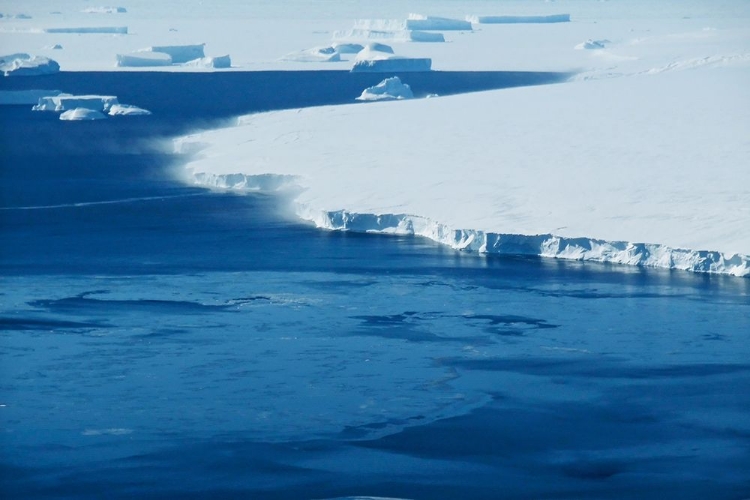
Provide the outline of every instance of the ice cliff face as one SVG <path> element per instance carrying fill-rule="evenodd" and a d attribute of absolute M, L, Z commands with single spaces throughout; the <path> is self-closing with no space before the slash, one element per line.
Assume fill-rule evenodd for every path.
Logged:
<path fill-rule="evenodd" d="M 724 274 L 741 277 L 750 276 L 750 256 L 709 251 L 672 248 L 666 245 L 620 241 L 612 241 L 583 237 L 573 238 L 547 234 L 526 235 L 453 228 L 428 218 L 406 214 L 379 214 L 355 213 L 344 210 L 331 211 L 316 209 L 303 204 L 297 204 L 296 213 L 300 218 L 311 222 L 321 229 L 353 232 L 416 236 L 424 237 L 457 250 L 482 254 L 537 256 L 570 260 L 587 261 L 681 270 L 703 273 Z M 259 175 L 192 173 L 192 183 L 216 189 L 270 192 L 299 191 L 297 176 L 267 174 Z"/>
<path fill-rule="evenodd" d="M 351 213 L 344 210 L 316 212 L 303 207 L 298 210 L 300 216 L 315 223 L 319 228 L 349 231 L 422 236 L 455 249 L 486 254 L 539 256 L 584 261 L 590 261 L 683 270 L 695 272 L 725 274 L 736 276 L 750 276 L 750 256 L 737 254 L 729 255 L 718 252 L 669 248 L 665 245 L 616 241 L 607 241 L 585 237 L 567 238 L 549 234 L 532 235 L 496 233 L 466 229 L 454 229 L 426 218 L 404 214 L 363 214 Z"/>

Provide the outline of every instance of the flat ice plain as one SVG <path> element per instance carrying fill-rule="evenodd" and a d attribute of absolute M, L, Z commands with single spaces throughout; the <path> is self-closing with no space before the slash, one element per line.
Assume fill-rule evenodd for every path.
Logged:
<path fill-rule="evenodd" d="M 81 13 L 81 2 L 11 2 L 4 10 L 25 14 L 22 18 L 3 18 L 0 27 L 0 42 L 7 53 L 62 44 L 65 50 L 39 50 L 35 55 L 54 57 L 64 70 L 112 70 L 117 56 L 155 45 L 204 44 L 208 53 L 231 55 L 233 69 L 350 69 L 355 55 L 344 55 L 339 61 L 305 62 L 284 60 L 286 54 L 332 45 L 334 34 L 360 25 L 404 26 L 411 13 L 464 21 L 486 16 L 552 16 L 570 14 L 570 23 L 473 24 L 472 31 L 443 30 L 447 43 L 394 42 L 397 56 L 432 59 L 433 70 L 548 70 L 577 72 L 569 83 L 406 102 L 391 102 L 266 113 L 242 118 L 237 126 L 180 139 L 177 146 L 194 141 L 204 149 L 189 164 L 185 181 L 241 189 L 246 183 L 228 185 L 223 176 L 290 175 L 296 177 L 298 215 L 323 228 L 422 235 L 455 248 L 496 253 L 516 253 L 682 269 L 745 276 L 750 274 L 750 175 L 750 104 L 746 90 L 750 85 L 750 5 L 743 1 L 695 2 L 467 2 L 430 1 L 307 5 L 303 3 L 228 2 L 220 9 L 192 3 L 124 2 L 125 13 Z M 127 35 L 48 33 L 50 29 L 90 26 L 127 26 Z M 201 68 L 169 67 L 148 70 L 197 71 Z M 408 73 L 399 75 L 408 86 Z"/>

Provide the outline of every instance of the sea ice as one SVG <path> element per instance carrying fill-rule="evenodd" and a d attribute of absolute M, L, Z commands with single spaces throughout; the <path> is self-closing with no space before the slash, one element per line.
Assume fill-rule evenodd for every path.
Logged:
<path fill-rule="evenodd" d="M 608 40 L 596 40 L 588 39 L 588 40 L 575 46 L 575 49 L 580 50 L 596 50 L 605 48 L 606 44 L 611 42 Z"/>
<path fill-rule="evenodd" d="M 431 59 L 427 58 L 410 58 L 399 56 L 383 59 L 357 60 L 350 71 L 355 72 L 375 72 L 379 73 L 398 72 L 422 72 L 431 70 Z"/>
<path fill-rule="evenodd" d="M 331 46 L 340 54 L 355 54 L 364 49 L 363 45 L 354 43 L 333 43 Z"/>
<path fill-rule="evenodd" d="M 117 27 L 107 26 L 105 27 L 70 27 L 48 28 L 44 29 L 44 33 L 58 33 L 81 34 L 128 34 L 128 27 Z"/>
<path fill-rule="evenodd" d="M 159 52 L 140 51 L 127 54 L 116 54 L 116 67 L 151 67 L 168 66 L 172 65 L 173 61 L 170 55 L 165 53 Z"/>
<path fill-rule="evenodd" d="M 411 58 L 395 55 L 391 47 L 382 44 L 370 43 L 363 48 L 356 56 L 352 72 L 388 72 L 411 71 L 429 71 L 431 68 L 431 60 L 426 58 Z"/>
<path fill-rule="evenodd" d="M 101 112 L 93 109 L 85 108 L 75 108 L 64 112 L 60 115 L 59 119 L 65 121 L 82 121 L 101 120 L 107 117 Z"/>
<path fill-rule="evenodd" d="M 410 99 L 414 97 L 409 85 L 402 83 L 399 77 L 392 77 L 383 80 L 378 84 L 364 90 L 357 100 L 366 101 L 395 100 Z"/>
<path fill-rule="evenodd" d="M 34 56 L 24 53 L 17 53 L 4 56 L 0 56 L 0 71 L 6 76 L 31 76 L 58 73 L 60 69 L 59 63 L 49 58 L 41 56 Z"/>
<path fill-rule="evenodd" d="M 111 116 L 130 116 L 151 115 L 151 112 L 147 110 L 133 105 L 121 104 L 114 104 L 109 107 L 108 114 Z"/>
<path fill-rule="evenodd" d="M 341 61 L 340 53 L 332 46 L 327 47 L 317 47 L 287 54 L 281 59 L 286 61 L 303 62 L 336 62 Z"/>
<path fill-rule="evenodd" d="M 452 31 L 472 31 L 472 25 L 469 21 L 453 19 L 438 17 L 426 16 L 418 14 L 410 14 L 406 22 L 406 29 L 411 30 L 415 30 L 432 31 L 437 30 Z"/>
<path fill-rule="evenodd" d="M 125 13 L 128 11 L 125 7 L 113 7 L 103 6 L 101 7 L 90 7 L 82 10 L 81 12 L 85 13 L 100 14 Z"/>
<path fill-rule="evenodd" d="M 194 44 L 191 45 L 153 46 L 143 50 L 142 52 L 148 52 L 168 54 L 170 56 L 172 63 L 178 64 L 200 59 L 205 57 L 204 48 L 205 44 Z"/>
<path fill-rule="evenodd" d="M 36 105 L 32 109 L 36 111 L 51 111 L 58 112 L 84 108 L 101 112 L 108 112 L 113 105 L 119 104 L 116 96 L 90 95 L 78 95 L 63 94 L 55 96 L 49 96 L 41 97 Z"/>
<path fill-rule="evenodd" d="M 189 61 L 183 64 L 182 66 L 189 67 L 222 69 L 231 68 L 231 59 L 229 55 L 220 56 L 205 57 Z"/>
<path fill-rule="evenodd" d="M 442 33 L 433 33 L 424 31 L 406 30 L 389 31 L 385 30 L 356 29 L 334 31 L 333 40 L 360 40 L 364 41 L 371 40 L 386 40 L 402 42 L 421 42 L 434 43 L 446 42 Z"/>
<path fill-rule="evenodd" d="M 750 171 L 737 166 L 750 164 L 750 123 L 746 107 L 739 105 L 749 83 L 746 68 L 705 67 L 697 70 L 529 87 L 405 102 L 397 106 L 383 105 L 325 107 L 251 115 L 238 127 L 200 134 L 193 139 L 205 145 L 188 167 L 194 174 L 295 175 L 301 191 L 296 200 L 297 214 L 323 228 L 421 235 L 455 248 L 490 253 L 511 253 L 661 267 L 738 275 L 750 275 L 750 235 L 747 228 L 747 201 L 750 197 Z M 294 148 L 279 148 L 277 138 L 292 133 L 299 139 Z M 377 136 L 376 154 L 372 142 L 357 139 Z"/>
<path fill-rule="evenodd" d="M 466 16 L 466 20 L 471 23 L 478 24 L 540 24 L 553 23 L 570 22 L 570 14 L 559 14 L 555 15 L 529 16 L 482 16 L 472 15 Z"/>

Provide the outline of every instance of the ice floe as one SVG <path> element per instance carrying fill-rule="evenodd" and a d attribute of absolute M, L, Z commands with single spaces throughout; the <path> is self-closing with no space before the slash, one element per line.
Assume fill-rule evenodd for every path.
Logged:
<path fill-rule="evenodd" d="M 24 53 L 9 54 L 11 55 L 0 56 L 0 71 L 6 76 L 32 76 L 56 73 L 60 71 L 60 66 L 56 61 L 46 57 L 40 56 L 34 56 Z"/>
<path fill-rule="evenodd" d="M 116 67 L 152 67 L 169 66 L 173 64 L 173 60 L 169 54 L 158 52 L 142 51 L 125 54 L 116 54 Z"/>
<path fill-rule="evenodd" d="M 191 60 L 181 65 L 187 67 L 222 69 L 231 68 L 232 65 L 230 55 L 224 55 L 222 56 L 212 56 Z"/>
<path fill-rule="evenodd" d="M 186 63 L 193 60 L 204 58 L 205 56 L 204 50 L 205 44 L 195 44 L 191 45 L 180 45 L 158 46 L 153 46 L 142 50 L 141 52 L 148 52 L 166 54 L 170 56 L 172 63 L 178 64 L 182 63 Z"/>
<path fill-rule="evenodd" d="M 124 7 L 116 7 L 103 6 L 99 7 L 89 7 L 82 10 L 81 12 L 85 13 L 94 14 L 107 14 L 122 13 L 126 13 L 127 9 Z"/>
<path fill-rule="evenodd" d="M 555 23 L 570 22 L 570 14 L 558 14 L 554 15 L 526 16 L 482 16 L 472 15 L 466 16 L 466 20 L 471 23 L 478 24 L 540 24 Z"/>
<path fill-rule="evenodd" d="M 43 30 L 45 33 L 60 34 L 66 33 L 69 34 L 128 34 L 128 27 L 121 27 L 105 26 L 95 27 L 85 26 L 83 27 L 63 27 L 47 28 Z"/>
<path fill-rule="evenodd" d="M 426 16 L 418 14 L 411 14 L 405 19 L 360 19 L 355 21 L 353 29 L 362 30 L 387 31 L 406 31 L 410 30 L 419 31 L 450 31 L 454 30 L 471 31 L 473 26 L 469 21 L 437 17 Z"/>
<path fill-rule="evenodd" d="M 81 107 L 77 108 L 71 109 L 60 114 L 59 119 L 65 121 L 89 121 L 106 119 L 106 116 L 102 112 L 92 109 Z"/>
<path fill-rule="evenodd" d="M 387 45 L 376 43 L 369 43 L 355 57 L 355 62 L 351 71 L 356 72 L 398 72 L 421 71 L 429 71 L 431 68 L 431 60 L 428 58 L 412 58 L 396 55 L 391 47 Z"/>
<path fill-rule="evenodd" d="M 133 105 L 121 104 L 113 104 L 110 106 L 107 114 L 111 116 L 134 116 L 151 115 L 150 111 Z"/>
<path fill-rule="evenodd" d="M 573 47 L 578 50 L 594 50 L 603 49 L 607 46 L 605 45 L 610 43 L 610 41 L 605 39 L 603 40 L 597 40 L 589 39 Z"/>
<path fill-rule="evenodd" d="M 391 31 L 362 29 L 354 28 L 356 29 L 334 31 L 333 40 L 356 40 L 360 41 L 375 40 L 386 40 L 398 42 L 418 42 L 435 43 L 446 42 L 442 33 L 435 33 L 423 31 L 409 30 L 403 30 Z"/>
<path fill-rule="evenodd" d="M 411 58 L 399 56 L 392 56 L 394 57 L 379 59 L 361 59 L 356 61 L 351 70 L 353 72 L 374 72 L 378 73 L 401 72 L 419 72 L 430 71 L 432 62 L 430 58 Z"/>
<path fill-rule="evenodd" d="M 36 111 L 49 111 L 58 112 L 83 108 L 103 112 L 108 112 L 113 105 L 119 104 L 118 100 L 116 96 L 95 95 L 80 95 L 62 94 L 55 96 L 46 96 L 39 99 L 37 104 L 32 109 Z"/>
<path fill-rule="evenodd" d="M 357 100 L 366 101 L 397 100 L 410 99 L 414 97 L 411 89 L 409 85 L 402 83 L 399 77 L 392 77 L 383 80 L 378 84 L 364 90 Z"/>
<path fill-rule="evenodd" d="M 355 54 L 360 52 L 364 47 L 363 45 L 354 43 L 340 43 L 336 42 L 331 45 L 339 54 Z"/>
<path fill-rule="evenodd" d="M 395 106 L 338 106 L 249 115 L 238 127 L 200 134 L 193 138 L 203 148 L 186 166 L 196 184 L 209 175 L 215 187 L 223 175 L 291 175 L 300 188 L 295 204 L 298 216 L 326 229 L 420 235 L 464 251 L 519 254 L 750 276 L 750 237 L 746 202 L 750 197 L 750 171 L 738 167 L 750 163 L 750 122 L 739 98 L 746 93 L 746 70 L 728 67 L 614 79 L 587 81 L 446 97 L 436 100 L 410 100 Z M 298 138 L 294 148 L 278 148 L 278 138 L 292 133 Z"/>
<path fill-rule="evenodd" d="M 329 46 L 325 47 L 317 47 L 287 54 L 281 59 L 286 61 L 303 62 L 336 62 L 341 61 L 340 53 L 333 46 Z"/>

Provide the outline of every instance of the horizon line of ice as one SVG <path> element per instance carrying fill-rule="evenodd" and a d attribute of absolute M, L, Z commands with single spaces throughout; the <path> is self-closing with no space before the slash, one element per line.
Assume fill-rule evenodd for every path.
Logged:
<path fill-rule="evenodd" d="M 475 24 L 535 24 L 558 23 L 570 22 L 570 14 L 558 14 L 554 15 L 526 16 L 488 16 L 466 15 L 466 21 Z"/>
<path fill-rule="evenodd" d="M 295 203 L 295 213 L 299 218 L 314 223 L 316 227 L 328 230 L 424 237 L 457 250 L 481 254 L 535 256 L 580 261 L 587 261 L 689 271 L 698 273 L 719 274 L 740 277 L 750 277 L 750 255 L 730 254 L 714 251 L 674 248 L 661 244 L 603 240 L 591 237 L 563 237 L 549 233 L 528 235 L 467 229 L 457 229 L 422 216 L 406 214 L 376 214 L 351 212 L 344 209 L 336 210 L 326 210 Z M 224 190 L 276 192 L 298 189 L 295 175 L 264 174 L 258 175 L 192 172 L 192 179 L 195 185 Z"/>

